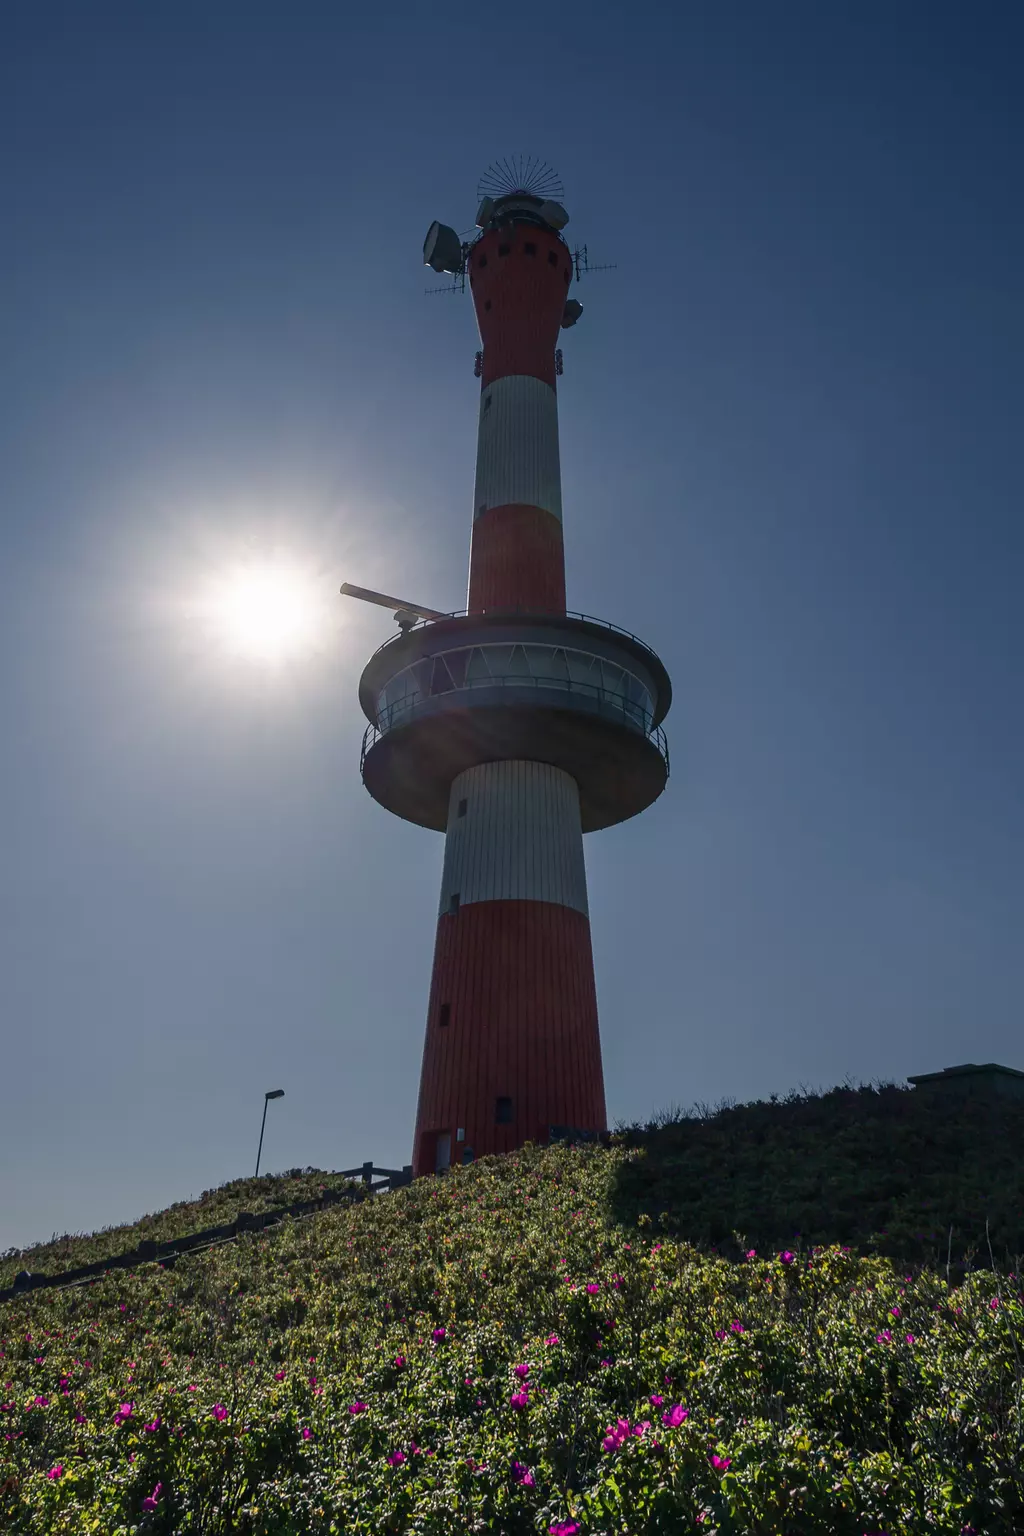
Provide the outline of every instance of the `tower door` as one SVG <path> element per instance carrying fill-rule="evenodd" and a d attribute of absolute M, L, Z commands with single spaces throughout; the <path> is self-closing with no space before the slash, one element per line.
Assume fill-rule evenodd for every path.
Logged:
<path fill-rule="evenodd" d="M 449 1131 L 437 1133 L 435 1151 L 435 1172 L 439 1173 L 449 1169 L 451 1158 L 451 1135 Z"/>

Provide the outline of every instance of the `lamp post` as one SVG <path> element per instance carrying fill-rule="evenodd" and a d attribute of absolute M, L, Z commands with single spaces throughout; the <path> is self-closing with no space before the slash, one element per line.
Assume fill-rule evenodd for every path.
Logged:
<path fill-rule="evenodd" d="M 260 1161 L 266 1118 L 267 1106 L 270 1100 L 279 1098 L 284 1096 L 284 1090 L 279 1089 L 266 1092 L 264 1106 L 255 1174 L 258 1178 Z"/>

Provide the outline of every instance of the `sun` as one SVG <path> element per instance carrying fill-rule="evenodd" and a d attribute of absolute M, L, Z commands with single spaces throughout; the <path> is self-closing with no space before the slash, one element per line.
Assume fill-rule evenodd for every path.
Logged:
<path fill-rule="evenodd" d="M 283 663 L 313 648 L 321 628 L 321 599 L 314 578 L 296 566 L 278 560 L 238 565 L 210 581 L 200 603 L 201 613 L 224 648 L 236 657 L 270 665 Z"/>

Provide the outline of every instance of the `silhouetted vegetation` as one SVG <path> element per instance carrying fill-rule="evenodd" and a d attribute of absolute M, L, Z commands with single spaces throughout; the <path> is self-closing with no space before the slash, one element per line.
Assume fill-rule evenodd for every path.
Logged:
<path fill-rule="evenodd" d="M 620 1219 L 630 1223 L 643 1211 L 666 1231 L 699 1245 L 714 1246 L 735 1259 L 742 1250 L 837 1244 L 911 1264 L 938 1266 L 959 1278 L 970 1267 L 990 1268 L 989 1238 L 995 1259 L 1010 1269 L 1024 1249 L 1024 1102 L 1003 1098 L 942 1100 L 891 1083 L 791 1094 L 781 1099 L 668 1112 L 646 1126 L 621 1127 L 612 1140 L 644 1154 L 621 1165 L 613 1205 Z"/>

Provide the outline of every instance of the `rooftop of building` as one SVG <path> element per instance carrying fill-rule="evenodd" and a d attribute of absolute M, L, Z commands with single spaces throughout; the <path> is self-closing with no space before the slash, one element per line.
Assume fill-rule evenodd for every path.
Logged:
<path fill-rule="evenodd" d="M 947 1067 L 938 1072 L 920 1074 L 908 1077 L 907 1081 L 915 1085 L 965 1077 L 1002 1075 L 1013 1079 L 1024 1079 L 1023 1071 L 992 1062 L 981 1064 L 969 1062 L 963 1064 Z"/>

